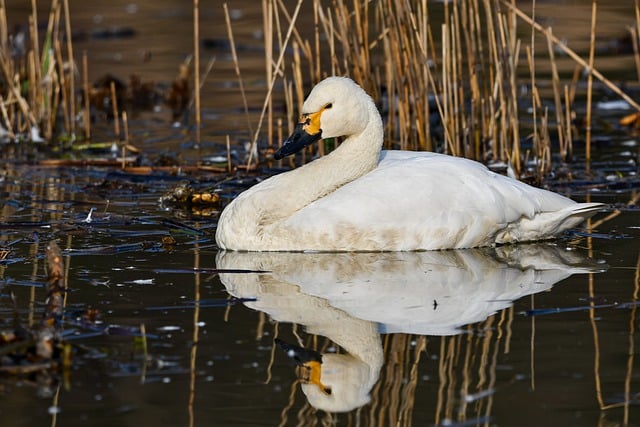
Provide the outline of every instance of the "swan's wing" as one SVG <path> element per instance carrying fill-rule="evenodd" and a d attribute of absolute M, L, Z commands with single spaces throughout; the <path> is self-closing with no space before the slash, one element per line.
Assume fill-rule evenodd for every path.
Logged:
<path fill-rule="evenodd" d="M 493 173 L 479 163 L 465 159 L 424 152 L 389 151 L 383 153 L 377 169 L 309 205 L 292 216 L 284 224 L 295 237 L 309 243 L 308 249 L 320 248 L 353 249 L 431 249 L 478 246 L 491 244 L 497 240 L 509 241 L 509 236 L 500 236 L 507 228 L 509 233 L 518 233 L 517 227 L 512 227 L 522 219 L 533 220 L 541 213 L 563 211 L 580 205 L 560 195 L 532 187 L 518 181 Z M 524 236 L 529 240 L 537 236 Z"/>

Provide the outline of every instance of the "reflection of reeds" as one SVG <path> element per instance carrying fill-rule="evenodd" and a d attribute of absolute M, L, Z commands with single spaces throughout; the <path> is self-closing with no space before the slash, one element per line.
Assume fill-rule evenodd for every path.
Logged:
<path fill-rule="evenodd" d="M 596 314 L 596 304 L 595 279 L 593 273 L 589 274 L 588 288 L 590 301 L 589 320 L 592 330 L 594 346 L 594 370 L 595 395 L 601 411 L 623 407 L 623 425 L 629 425 L 631 407 L 637 399 L 637 395 L 632 395 L 631 389 L 636 348 L 635 340 L 637 319 L 638 303 L 640 295 L 640 254 L 636 262 L 634 277 L 633 290 L 631 296 L 631 304 L 629 312 L 628 344 L 626 370 L 624 380 L 623 398 L 621 402 L 607 403 L 603 396 L 603 391 L 601 375 L 601 346 L 599 338 L 599 318 Z M 619 215 L 622 211 L 616 210 L 600 221 L 593 222 L 590 218 L 587 223 L 587 230 L 591 231 Z M 640 198 L 640 192 L 631 196 L 627 206 L 635 206 Z M 587 246 L 589 250 L 589 255 L 592 256 L 593 248 L 593 240 L 590 235 L 587 239 Z"/>
<path fill-rule="evenodd" d="M 493 407 L 493 395 L 497 386 L 497 370 L 499 353 L 508 353 L 514 309 L 508 308 L 478 324 L 467 327 L 466 333 L 454 336 L 436 337 L 417 336 L 399 333 L 383 336 L 384 364 L 380 372 L 380 377 L 370 393 L 371 399 L 367 405 L 357 409 L 348 416 L 349 425 L 379 425 L 412 426 L 416 406 L 416 394 L 420 388 L 429 387 L 433 390 L 436 399 L 433 405 L 433 424 L 440 425 L 449 422 L 466 424 L 476 420 L 478 424 L 488 423 L 491 419 Z M 300 424 L 308 425 L 317 424 L 322 413 L 312 407 L 306 400 L 295 415 Z M 294 391 L 298 386 L 297 382 L 292 385 L 288 403 L 281 413 L 281 425 L 287 425 L 291 410 L 296 406 L 296 395 Z M 311 335 L 305 339 L 305 347 L 317 349 L 323 353 L 331 342 L 325 339 L 320 345 L 317 336 Z"/>

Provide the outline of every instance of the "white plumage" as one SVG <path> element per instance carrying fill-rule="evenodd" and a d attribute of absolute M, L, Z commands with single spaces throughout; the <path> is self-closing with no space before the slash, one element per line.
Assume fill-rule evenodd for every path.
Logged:
<path fill-rule="evenodd" d="M 347 78 L 331 77 L 316 85 L 304 103 L 301 121 L 294 135 L 287 140 L 276 156 L 288 155 L 321 138 L 346 137 L 335 151 L 302 167 L 270 178 L 244 192 L 226 207 L 219 219 L 216 240 L 221 249 L 259 251 L 385 251 L 465 248 L 507 243 L 548 239 L 580 223 L 603 207 L 598 203 L 577 203 L 565 197 L 492 172 L 480 163 L 466 159 L 426 152 L 382 151 L 383 133 L 382 121 L 373 101 L 356 83 Z"/>

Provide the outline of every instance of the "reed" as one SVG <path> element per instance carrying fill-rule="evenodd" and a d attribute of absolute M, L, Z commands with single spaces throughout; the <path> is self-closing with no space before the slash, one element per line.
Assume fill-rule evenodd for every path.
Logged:
<path fill-rule="evenodd" d="M 75 138 L 75 120 L 77 109 L 75 91 L 75 66 L 71 32 L 71 14 L 68 0 L 52 0 L 46 29 L 41 39 L 38 29 L 37 1 L 31 0 L 32 13 L 29 17 L 29 43 L 16 55 L 12 50 L 11 41 L 7 31 L 7 19 L 4 1 L 0 2 L 0 106 L 2 126 L 7 130 L 10 139 L 18 141 L 23 140 L 43 140 L 51 141 L 54 135 L 64 136 L 72 142 Z"/>
<path fill-rule="evenodd" d="M 110 85 L 111 102 L 112 108 L 112 112 L 114 120 L 113 119 L 114 131 L 115 137 L 117 142 L 120 142 L 120 122 L 119 117 L 120 117 L 116 91 L 115 82 L 111 80 Z"/>
<path fill-rule="evenodd" d="M 68 100 L 68 117 L 69 127 L 66 129 L 70 137 L 71 141 L 75 140 L 75 123 L 76 107 L 75 84 L 75 64 L 73 52 L 72 36 L 70 20 L 69 0 L 63 0 L 65 20 L 65 34 L 66 32 L 68 42 L 66 43 L 68 64 L 68 89 L 62 91 L 64 95 L 65 93 Z M 61 75 L 65 76 L 64 64 Z"/>
<path fill-rule="evenodd" d="M 90 92 L 88 78 L 88 60 L 86 51 L 83 51 L 82 60 L 83 91 L 84 107 L 83 119 L 84 127 L 84 136 L 87 140 L 91 138 L 91 128 L 90 105 Z"/>
<path fill-rule="evenodd" d="M 385 147 L 390 148 L 438 151 L 491 163 L 496 162 L 508 165 L 516 175 L 531 174 L 539 181 L 550 171 L 552 155 L 556 154 L 564 162 L 572 159 L 574 101 L 582 69 L 589 69 L 591 78 L 599 81 L 640 111 L 640 105 L 593 67 L 593 62 L 583 59 L 559 40 L 550 28 L 545 28 L 536 22 L 535 1 L 530 16 L 517 6 L 515 0 L 459 0 L 445 3 L 443 23 L 439 28 L 432 28 L 429 2 L 425 0 L 411 2 L 355 0 L 351 2 L 335 0 L 328 4 L 317 0 L 313 2 L 313 30 L 298 30 L 281 0 L 263 0 L 267 78 L 271 88 L 278 79 L 284 89 L 286 127 L 292 131 L 307 89 L 328 75 L 347 75 L 358 81 L 373 98 L 379 100 L 386 128 Z M 533 49 L 538 35 L 545 37 L 547 58 L 551 66 L 552 100 L 541 99 L 536 70 L 536 58 L 545 56 Z M 570 83 L 563 84 L 558 71 L 555 50 L 561 50 L 576 62 L 576 71 Z M 531 89 L 532 120 L 520 121 L 519 91 L 522 86 Z M 283 53 L 291 31 L 294 39 L 293 54 L 286 57 L 284 64 L 274 64 L 273 56 L 274 43 Z M 530 29 L 531 39 L 526 42 L 520 39 L 518 25 L 523 23 Z M 322 144 L 303 155 L 303 159 L 323 154 L 326 147 Z M 522 73 L 520 61 L 521 51 L 526 52 L 528 73 Z M 520 143 L 530 137 L 534 145 L 531 150 L 524 150 Z M 272 102 L 270 90 L 264 103 L 271 113 Z M 268 142 L 273 147 L 273 130 L 269 127 Z M 640 29 L 640 11 L 636 0 L 635 9 Z M 531 123 L 532 134 L 521 134 Z M 551 112 L 543 105 L 553 105 Z M 587 159 L 591 153 L 587 143 Z"/>
<path fill-rule="evenodd" d="M 200 38 L 199 15 L 199 0 L 193 0 L 193 11 L 194 33 L 193 37 L 194 49 L 194 91 L 195 113 L 196 139 L 196 143 L 198 154 L 198 163 L 200 164 L 202 159 L 201 150 L 201 100 L 200 96 L 201 92 L 200 69 Z M 226 3 L 225 5 L 225 12 L 226 10 Z"/>
<path fill-rule="evenodd" d="M 630 29 L 633 46 L 635 63 L 636 67 L 637 77 L 638 82 L 640 82 L 640 50 L 639 46 L 640 30 L 640 4 L 638 0 L 634 0 L 634 13 L 636 21 L 636 27 Z"/>
<path fill-rule="evenodd" d="M 590 37 L 589 64 L 588 69 L 587 98 L 586 125 L 585 152 L 586 168 L 588 173 L 590 171 L 591 153 L 591 137 L 592 131 L 591 127 L 592 121 L 592 97 L 593 75 L 593 71 L 595 56 L 595 33 L 597 10 L 597 4 L 596 0 L 593 0 L 592 5 L 592 15 Z"/>
<path fill-rule="evenodd" d="M 244 110 L 247 120 L 247 124 L 250 136 L 253 132 L 250 117 L 249 118 L 248 104 L 246 94 L 235 47 L 235 44 L 227 3 L 223 3 L 223 7 L 225 14 L 225 18 L 231 49 L 232 56 L 236 75 L 238 79 L 240 89 L 242 97 Z M 250 157 L 248 162 L 248 166 L 251 167 L 252 160 L 252 156 L 255 150 L 251 146 L 250 153 Z"/>
<path fill-rule="evenodd" d="M 121 147 L 121 154 L 122 158 L 121 163 L 121 168 L 125 170 L 127 160 L 126 159 L 127 150 L 130 145 L 129 135 L 128 120 L 127 112 L 123 111 L 121 115 L 122 120 L 124 137 L 124 141 Z"/>

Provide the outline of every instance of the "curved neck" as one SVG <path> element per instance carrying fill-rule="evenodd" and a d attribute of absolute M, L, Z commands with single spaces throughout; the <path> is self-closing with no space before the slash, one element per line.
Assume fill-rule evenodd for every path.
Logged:
<path fill-rule="evenodd" d="M 382 121 L 372 100 L 366 106 L 368 113 L 367 125 L 362 132 L 349 136 L 331 153 L 297 169 L 274 176 L 242 193 L 221 213 L 216 234 L 216 239 L 220 247 L 230 249 L 274 249 L 272 242 L 285 241 L 290 231 L 280 227 L 283 221 L 310 204 L 352 181 L 368 173 L 377 167 L 383 142 L 383 128 Z"/>
<path fill-rule="evenodd" d="M 295 197 L 290 198 L 286 204 L 279 203 L 278 209 L 283 216 L 287 216 L 335 190 L 375 169 L 378 163 L 383 141 L 383 123 L 375 106 L 372 102 L 367 105 L 369 112 L 368 124 L 361 133 L 352 135 L 345 139 L 334 151 L 299 168 L 278 176 L 279 184 L 288 191 L 295 190 Z"/>

